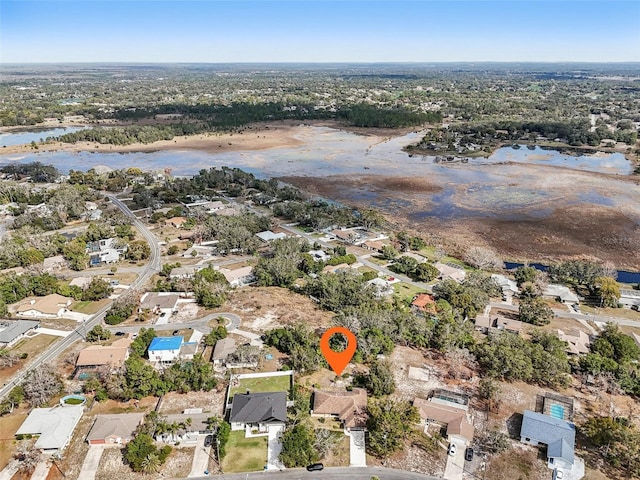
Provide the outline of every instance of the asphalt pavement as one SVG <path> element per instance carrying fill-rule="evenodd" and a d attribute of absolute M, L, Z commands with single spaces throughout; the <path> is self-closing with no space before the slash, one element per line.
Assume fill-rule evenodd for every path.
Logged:
<path fill-rule="evenodd" d="M 441 480 L 443 478 L 424 475 L 419 473 L 378 467 L 352 468 L 348 467 L 334 467 L 315 472 L 308 472 L 304 469 L 288 469 L 281 472 L 271 472 L 265 471 L 249 473 L 235 474 L 227 474 L 211 476 L 190 477 L 202 480 L 215 478 L 221 480 L 255 480 L 259 479 L 266 480 L 369 480 L 374 476 L 382 480 Z"/>

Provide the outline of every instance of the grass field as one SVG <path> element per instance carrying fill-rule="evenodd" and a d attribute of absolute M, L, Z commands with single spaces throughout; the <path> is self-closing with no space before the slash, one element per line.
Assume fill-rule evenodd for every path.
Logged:
<path fill-rule="evenodd" d="M 262 471 L 267 461 L 267 444 L 268 440 L 266 436 L 262 437 L 244 438 L 245 431 L 232 431 L 230 435 L 226 448 L 226 455 L 222 461 L 223 471 L 226 473 L 232 473 L 256 471 Z"/>
<path fill-rule="evenodd" d="M 419 293 L 423 293 L 425 291 L 418 287 L 409 284 L 404 282 L 401 282 L 393 284 L 394 292 L 404 298 L 408 298 L 411 299 Z"/>
<path fill-rule="evenodd" d="M 0 470 L 2 470 L 9 462 L 17 449 L 17 442 L 13 439 L 14 435 L 27 416 L 27 413 L 16 413 L 6 416 L 0 417 L 0 432 L 2 432 L 0 443 Z"/>
<path fill-rule="evenodd" d="M 593 307 L 582 304 L 581 303 L 580 308 L 581 312 L 588 315 L 592 315 L 595 313 L 596 321 L 598 316 L 608 316 L 624 318 L 632 320 L 635 320 L 639 322 L 638 326 L 640 326 L 640 312 L 629 309 L 623 308 L 600 308 L 594 309 Z"/>
<path fill-rule="evenodd" d="M 71 306 L 71 310 L 77 312 L 85 314 L 93 314 L 100 310 L 104 306 L 109 303 L 109 299 L 105 299 L 98 301 L 80 301 L 75 303 Z"/>
<path fill-rule="evenodd" d="M 253 393 L 262 392 L 272 392 L 281 391 L 290 392 L 290 376 L 274 376 L 272 377 L 254 378 L 242 379 L 239 384 L 239 385 L 231 389 L 230 395 L 232 398 L 235 393 L 244 393 L 248 390 Z"/>

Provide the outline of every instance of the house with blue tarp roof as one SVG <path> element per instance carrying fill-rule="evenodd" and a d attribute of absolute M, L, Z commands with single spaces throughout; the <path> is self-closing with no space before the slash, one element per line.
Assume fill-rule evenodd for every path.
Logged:
<path fill-rule="evenodd" d="M 172 336 L 168 337 L 154 337 L 148 349 L 148 356 L 150 361 L 157 364 L 169 364 L 174 362 L 178 359 L 192 359 L 198 349 L 198 342 L 194 341 L 184 342 L 184 336 Z"/>

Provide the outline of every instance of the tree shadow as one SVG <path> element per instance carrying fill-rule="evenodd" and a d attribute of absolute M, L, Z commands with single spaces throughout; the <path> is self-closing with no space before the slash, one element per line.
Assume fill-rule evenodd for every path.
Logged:
<path fill-rule="evenodd" d="M 520 433 L 522 425 L 523 419 L 523 415 L 519 413 L 514 413 L 506 420 L 506 424 L 509 436 L 513 439 L 520 439 Z"/>

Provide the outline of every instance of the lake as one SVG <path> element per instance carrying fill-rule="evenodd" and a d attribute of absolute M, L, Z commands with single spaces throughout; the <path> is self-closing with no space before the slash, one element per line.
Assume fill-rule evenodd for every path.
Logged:
<path fill-rule="evenodd" d="M 37 128 L 5 133 L 0 133 L 0 147 L 7 146 L 12 146 L 26 144 L 30 144 L 32 141 L 39 142 L 49 137 L 53 137 L 75 132 L 88 128 L 89 127 L 61 127 L 57 128 Z"/>

